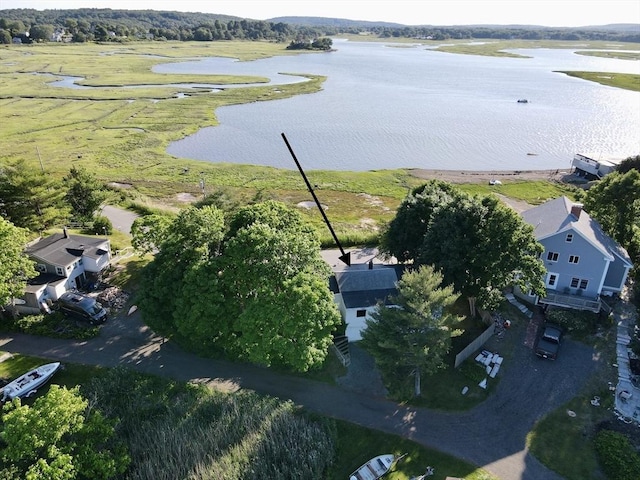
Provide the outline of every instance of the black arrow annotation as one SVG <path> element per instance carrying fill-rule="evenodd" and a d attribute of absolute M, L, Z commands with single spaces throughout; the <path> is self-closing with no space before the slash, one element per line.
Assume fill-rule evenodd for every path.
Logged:
<path fill-rule="evenodd" d="M 333 228 L 330 223 L 328 218 L 302 168 L 297 158 L 284 133 L 280 133 L 298 169 L 306 184 L 306 185 L 323 217 L 324 220 L 332 235 L 342 255 L 338 258 L 349 267 L 351 263 L 351 256 L 350 252 L 345 252 Z"/>

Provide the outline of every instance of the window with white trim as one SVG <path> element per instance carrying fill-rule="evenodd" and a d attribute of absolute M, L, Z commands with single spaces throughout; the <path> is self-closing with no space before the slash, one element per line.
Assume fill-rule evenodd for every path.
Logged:
<path fill-rule="evenodd" d="M 557 262 L 559 257 L 559 253 L 549 251 L 547 255 L 547 259 L 548 261 Z"/>
<path fill-rule="evenodd" d="M 572 288 L 586 289 L 588 285 L 588 280 L 586 279 L 581 279 L 576 277 L 572 277 L 571 282 L 571 284 L 570 284 Z"/>
<path fill-rule="evenodd" d="M 365 317 L 366 315 L 366 310 L 357 310 L 356 313 L 356 317 Z"/>
<path fill-rule="evenodd" d="M 62 276 L 64 276 L 64 272 L 65 274 L 63 267 L 57 266 L 56 267 L 56 274 Z"/>
<path fill-rule="evenodd" d="M 47 271 L 46 265 L 42 264 L 37 264 L 35 267 L 36 271 L 43 273 Z"/>
<path fill-rule="evenodd" d="M 576 264 L 580 263 L 579 262 L 579 256 L 574 255 L 570 255 L 569 258 L 569 263 Z"/>
<path fill-rule="evenodd" d="M 573 239 L 573 235 L 572 233 L 568 233 L 565 240 L 567 243 L 571 243 Z"/>

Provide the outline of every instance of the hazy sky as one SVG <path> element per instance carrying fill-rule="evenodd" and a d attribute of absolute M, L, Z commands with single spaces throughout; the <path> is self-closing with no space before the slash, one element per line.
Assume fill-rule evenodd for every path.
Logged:
<path fill-rule="evenodd" d="M 384 21 L 410 25 L 520 24 L 554 26 L 581 26 L 617 23 L 640 23 L 640 0 L 279 0 L 228 0 L 224 1 L 208 0 L 0 0 L 0 9 L 24 8 L 51 9 L 101 8 L 142 10 L 146 9 L 175 11 L 217 13 L 260 20 L 283 16 L 309 16 L 342 18 L 355 20 Z"/>

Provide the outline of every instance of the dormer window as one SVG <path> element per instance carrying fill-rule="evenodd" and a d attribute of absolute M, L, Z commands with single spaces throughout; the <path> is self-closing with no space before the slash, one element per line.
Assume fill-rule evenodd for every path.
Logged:
<path fill-rule="evenodd" d="M 43 273 L 47 271 L 46 265 L 42 264 L 37 264 L 35 267 L 36 271 Z"/>
<path fill-rule="evenodd" d="M 573 240 L 573 235 L 572 233 L 568 233 L 566 236 L 566 241 L 567 243 L 571 243 Z"/>

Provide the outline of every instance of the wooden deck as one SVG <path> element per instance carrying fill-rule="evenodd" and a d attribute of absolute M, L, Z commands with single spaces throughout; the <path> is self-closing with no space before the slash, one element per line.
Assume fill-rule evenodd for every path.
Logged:
<path fill-rule="evenodd" d="M 603 304 L 607 305 L 598 298 L 581 296 L 581 295 L 562 294 L 552 290 L 547 290 L 546 296 L 539 299 L 539 303 L 563 307 L 567 307 L 582 310 L 591 311 L 597 313 L 603 308 Z"/>

